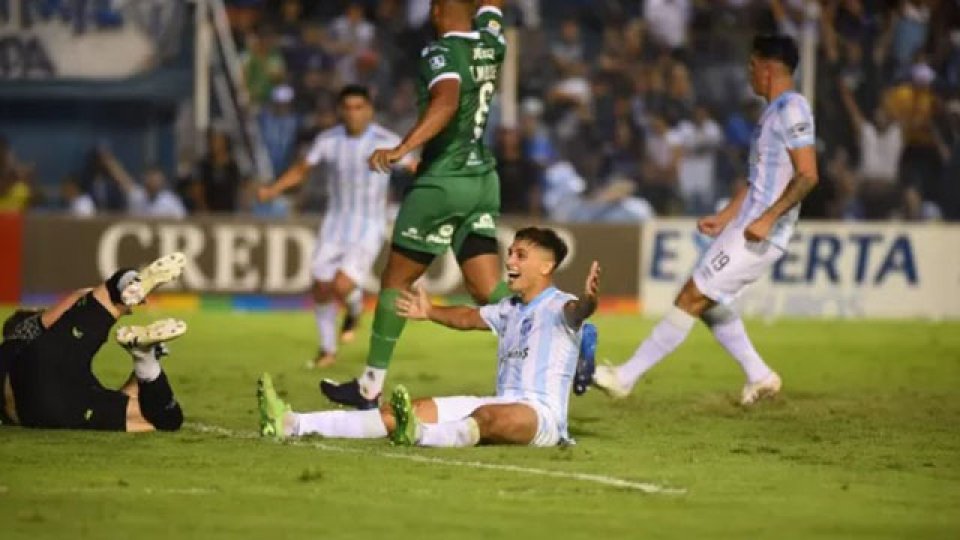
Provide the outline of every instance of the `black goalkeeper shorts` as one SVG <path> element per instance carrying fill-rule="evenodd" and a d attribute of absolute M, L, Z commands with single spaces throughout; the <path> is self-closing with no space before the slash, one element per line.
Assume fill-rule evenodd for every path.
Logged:
<path fill-rule="evenodd" d="M 9 373 L 20 424 L 26 427 L 125 431 L 128 396 L 120 392 L 104 388 L 92 371 L 93 358 L 107 338 L 115 318 L 88 293 L 63 314 L 57 322 L 30 343 L 15 359 Z"/>

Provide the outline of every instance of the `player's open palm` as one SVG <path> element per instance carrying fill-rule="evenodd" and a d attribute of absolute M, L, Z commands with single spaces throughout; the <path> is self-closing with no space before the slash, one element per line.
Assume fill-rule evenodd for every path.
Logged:
<path fill-rule="evenodd" d="M 599 293 L 599 282 L 602 271 L 598 261 L 593 261 L 587 276 L 585 286 L 585 296 L 589 298 L 596 299 Z"/>
<path fill-rule="evenodd" d="M 699 232 L 711 237 L 715 237 L 721 233 L 724 228 L 724 224 L 718 216 L 714 215 L 709 215 L 698 220 L 697 225 Z"/>
<path fill-rule="evenodd" d="M 414 291 L 402 291 L 396 302 L 397 313 L 404 318 L 416 320 L 424 320 L 429 318 L 431 304 L 426 291 L 422 286 L 417 286 Z"/>

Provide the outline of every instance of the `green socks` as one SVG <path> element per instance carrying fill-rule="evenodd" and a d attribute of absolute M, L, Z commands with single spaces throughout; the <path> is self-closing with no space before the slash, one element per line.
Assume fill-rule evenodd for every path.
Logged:
<path fill-rule="evenodd" d="M 404 328 L 406 320 L 396 313 L 396 301 L 400 294 L 400 289 L 384 289 L 379 293 L 375 313 L 370 341 L 370 345 L 366 362 L 367 366 L 384 369 L 389 366 L 396 343 Z"/>

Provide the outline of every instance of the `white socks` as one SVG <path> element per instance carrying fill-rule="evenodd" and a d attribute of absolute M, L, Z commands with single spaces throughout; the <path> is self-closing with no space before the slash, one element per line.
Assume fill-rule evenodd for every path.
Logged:
<path fill-rule="evenodd" d="M 311 413 L 294 414 L 293 430 L 289 435 L 301 436 L 315 434 L 330 438 L 349 438 L 353 439 L 370 438 L 385 438 L 388 434 L 379 410 L 347 411 L 330 411 Z"/>
<path fill-rule="evenodd" d="M 385 369 L 368 366 L 366 366 L 363 373 L 358 379 L 360 393 L 367 399 L 373 399 L 382 393 L 383 386 L 385 381 L 387 370 Z"/>
<path fill-rule="evenodd" d="M 686 338 L 695 323 L 695 318 L 678 308 L 674 306 L 654 329 L 651 334 L 639 347 L 630 360 L 617 368 L 617 373 L 620 383 L 631 389 L 638 379 L 667 355 L 676 349 Z"/>
<path fill-rule="evenodd" d="M 160 376 L 162 369 L 159 361 L 156 355 L 156 346 L 152 346 L 145 349 L 131 348 L 129 350 L 134 361 L 133 369 L 136 377 L 139 381 L 146 383 L 152 382 Z"/>
<path fill-rule="evenodd" d="M 335 301 L 315 305 L 315 315 L 320 343 L 320 348 L 326 353 L 335 353 L 337 349 L 337 333 L 336 329 L 337 305 Z"/>
<path fill-rule="evenodd" d="M 465 447 L 478 445 L 480 438 L 480 434 L 478 424 L 472 416 L 463 419 L 439 424 L 421 424 L 421 429 L 416 443 L 420 446 L 435 447 Z"/>
<path fill-rule="evenodd" d="M 346 307 L 350 315 L 355 317 L 361 315 L 363 311 L 363 291 L 361 287 L 357 286 L 353 290 L 346 298 Z"/>
<path fill-rule="evenodd" d="M 742 321 L 739 316 L 734 315 L 732 319 L 711 325 L 711 330 L 716 339 L 741 366 L 749 383 L 759 382 L 770 374 L 771 370 L 764 362 L 749 339 Z"/>

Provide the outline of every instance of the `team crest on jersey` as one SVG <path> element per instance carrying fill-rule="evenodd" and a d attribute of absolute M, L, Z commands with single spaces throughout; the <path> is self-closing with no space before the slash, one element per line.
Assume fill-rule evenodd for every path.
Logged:
<path fill-rule="evenodd" d="M 480 216 L 473 224 L 472 227 L 474 230 L 479 229 L 496 229 L 496 224 L 491 214 L 485 213 Z"/>
<path fill-rule="evenodd" d="M 429 59 L 429 65 L 432 70 L 437 71 L 445 67 L 446 65 L 446 59 L 441 55 L 437 55 Z"/>
<path fill-rule="evenodd" d="M 521 322 L 520 333 L 521 338 L 527 338 L 532 330 L 533 322 L 533 316 L 525 319 Z"/>

